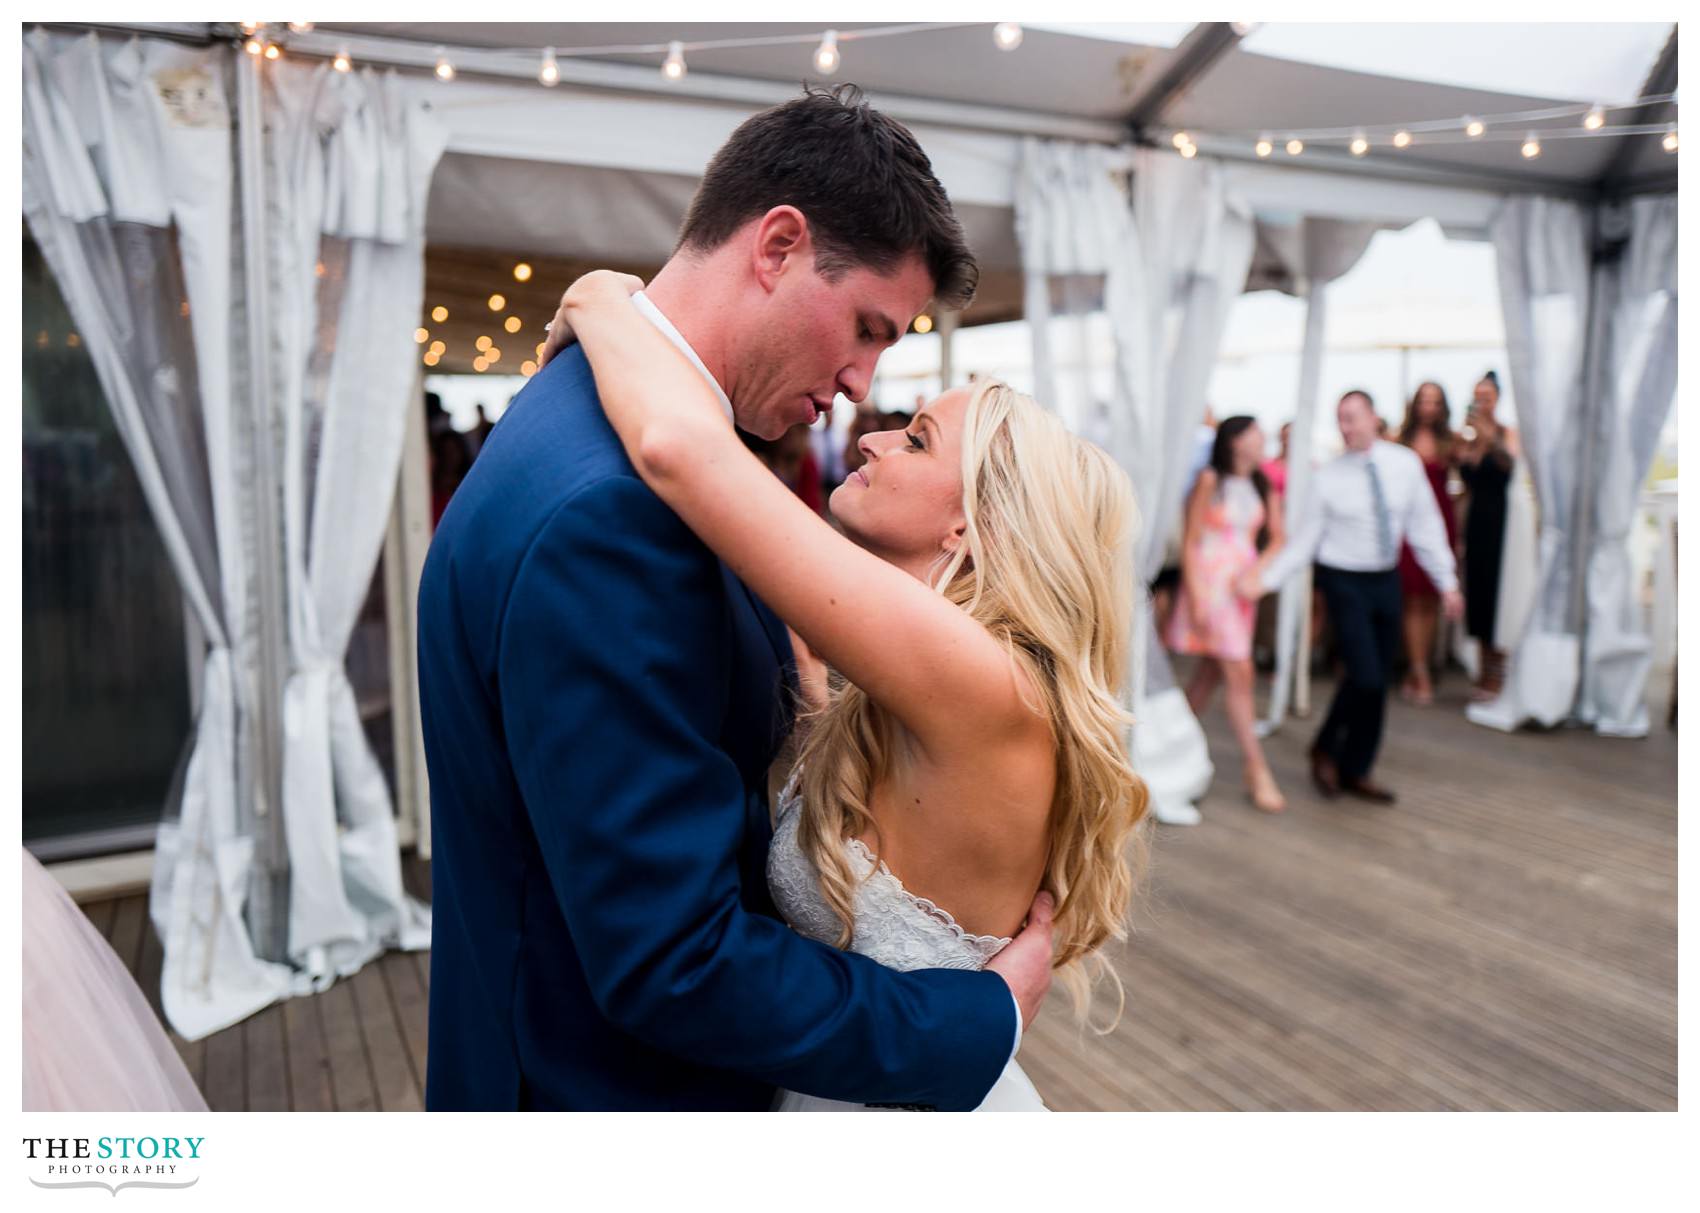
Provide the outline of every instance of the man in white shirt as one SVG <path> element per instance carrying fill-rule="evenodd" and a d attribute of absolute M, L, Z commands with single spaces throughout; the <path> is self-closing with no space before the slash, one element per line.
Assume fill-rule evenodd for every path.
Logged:
<path fill-rule="evenodd" d="M 1369 778 L 1381 737 L 1392 666 L 1399 643 L 1403 604 L 1397 565 L 1402 541 L 1409 542 L 1422 568 L 1441 592 L 1445 616 L 1455 621 L 1462 613 L 1455 561 L 1440 513 L 1420 458 L 1406 447 L 1379 439 L 1374 403 L 1366 392 L 1350 391 L 1339 400 L 1338 421 L 1346 452 L 1317 470 L 1306 509 L 1282 551 L 1259 578 L 1253 569 L 1240 588 L 1249 595 L 1271 591 L 1301 566 L 1315 561 L 1317 587 L 1323 592 L 1344 666 L 1343 676 L 1311 752 L 1313 776 L 1323 794 L 1332 797 L 1343 791 L 1375 803 L 1390 804 L 1395 795 Z"/>

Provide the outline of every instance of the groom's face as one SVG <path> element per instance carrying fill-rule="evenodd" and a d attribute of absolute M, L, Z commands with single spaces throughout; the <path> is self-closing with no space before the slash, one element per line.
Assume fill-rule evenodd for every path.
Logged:
<path fill-rule="evenodd" d="M 930 298 L 935 286 L 921 258 L 915 255 L 886 275 L 867 268 L 852 268 L 831 281 L 814 270 L 812 257 L 798 258 L 775 283 L 760 305 L 762 313 L 746 329 L 750 339 L 740 358 L 733 400 L 738 422 L 747 431 L 772 440 L 797 424 L 813 424 L 841 393 L 855 403 L 865 399 L 880 355 L 899 339 Z"/>

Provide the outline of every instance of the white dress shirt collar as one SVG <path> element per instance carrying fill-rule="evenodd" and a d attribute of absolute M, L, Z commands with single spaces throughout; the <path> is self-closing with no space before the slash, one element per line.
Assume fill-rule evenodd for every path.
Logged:
<path fill-rule="evenodd" d="M 729 398 L 694 350 L 674 325 L 647 296 L 643 291 L 632 294 L 632 302 L 676 347 L 680 349 L 711 385 L 728 418 L 735 420 L 733 409 Z"/>

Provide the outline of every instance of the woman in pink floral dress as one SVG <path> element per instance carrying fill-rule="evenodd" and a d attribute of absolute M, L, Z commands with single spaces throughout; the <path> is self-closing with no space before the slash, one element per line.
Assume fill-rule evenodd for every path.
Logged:
<path fill-rule="evenodd" d="M 1242 597 L 1237 588 L 1248 570 L 1261 568 L 1278 552 L 1283 539 L 1281 497 L 1272 491 L 1262 469 L 1265 436 L 1253 417 L 1238 415 L 1219 424 L 1210 462 L 1199 474 L 1188 501 L 1183 542 L 1181 586 L 1164 641 L 1172 651 L 1202 658 L 1186 693 L 1195 714 L 1202 713 L 1218 683 L 1225 683 L 1225 707 L 1243 755 L 1247 793 L 1257 809 L 1279 813 L 1286 805 L 1256 738 L 1251 651 L 1257 598 Z"/>

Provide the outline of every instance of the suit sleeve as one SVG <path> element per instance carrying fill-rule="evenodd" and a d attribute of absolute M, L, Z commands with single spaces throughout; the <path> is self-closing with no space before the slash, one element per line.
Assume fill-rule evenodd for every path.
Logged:
<path fill-rule="evenodd" d="M 745 822 L 745 786 L 734 764 L 718 747 L 728 683 L 727 611 L 718 564 L 665 505 L 635 478 L 614 477 L 585 488 L 556 512 L 523 560 L 506 609 L 499 659 L 500 700 L 511 759 L 556 894 L 597 1005 L 613 1024 L 668 1053 L 825 1098 L 968 1109 L 979 1104 L 1005 1066 L 1017 1020 L 1006 984 L 995 974 L 941 969 L 904 974 L 802 937 L 777 920 L 742 909 L 737 858 Z"/>

